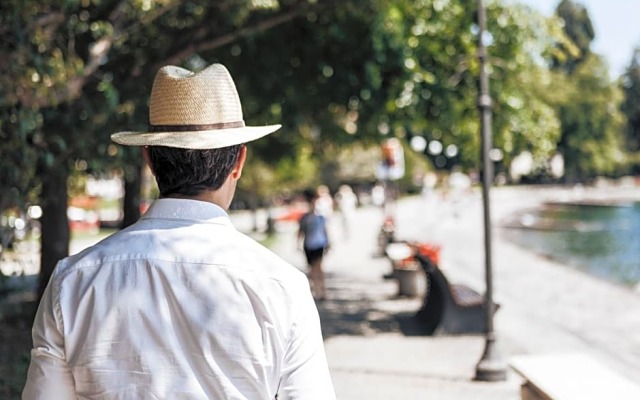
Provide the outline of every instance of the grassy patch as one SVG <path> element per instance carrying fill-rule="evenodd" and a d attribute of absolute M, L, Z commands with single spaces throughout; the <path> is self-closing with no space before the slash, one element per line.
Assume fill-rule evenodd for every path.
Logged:
<path fill-rule="evenodd" d="M 275 243 L 276 239 L 276 234 L 266 234 L 265 237 L 258 241 L 262 244 L 262 245 L 268 248 L 269 248 Z"/>

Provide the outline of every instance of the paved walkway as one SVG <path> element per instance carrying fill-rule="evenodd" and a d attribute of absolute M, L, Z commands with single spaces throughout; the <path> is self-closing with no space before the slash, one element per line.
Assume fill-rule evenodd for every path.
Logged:
<path fill-rule="evenodd" d="M 376 237 L 383 218 L 379 209 L 362 207 L 357 213 L 348 236 L 343 233 L 338 216 L 331 224 L 333 248 L 325 260 L 330 299 L 319 305 L 328 359 L 339 399 L 468 399 L 519 400 L 520 378 L 509 368 L 506 382 L 489 383 L 473 381 L 476 366 L 484 347 L 484 337 L 476 335 L 437 337 L 420 336 L 411 330 L 411 317 L 420 306 L 421 299 L 398 298 L 396 282 L 381 279 L 391 269 L 388 260 L 376 256 Z M 498 188 L 491 191 L 493 226 L 493 258 L 495 299 L 502 305 L 495 318 L 498 346 L 506 364 L 515 356 L 525 354 L 584 353 L 605 366 L 635 381 L 640 373 L 640 294 L 594 278 L 527 251 L 505 240 L 510 230 L 500 228 L 500 222 L 518 210 L 534 207 L 546 200 L 574 200 L 624 196 L 640 200 L 640 189 L 594 190 Z M 417 197 L 401 200 L 396 210 L 398 236 L 407 239 L 436 241 L 442 245 L 441 266 L 451 281 L 466 283 L 480 292 L 484 292 L 484 248 L 482 200 L 478 191 L 455 203 Z M 303 254 L 296 249 L 294 224 L 281 224 L 273 250 L 299 268 L 305 269 Z M 236 216 L 237 225 L 242 229 L 242 220 Z"/>

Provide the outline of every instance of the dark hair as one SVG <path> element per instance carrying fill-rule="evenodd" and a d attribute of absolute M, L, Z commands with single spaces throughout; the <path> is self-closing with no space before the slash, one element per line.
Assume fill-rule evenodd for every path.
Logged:
<path fill-rule="evenodd" d="M 317 191 L 309 188 L 308 188 L 303 191 L 303 195 L 306 201 L 310 203 L 313 203 L 318 197 Z"/>
<path fill-rule="evenodd" d="M 148 146 L 149 157 L 159 189 L 161 197 L 177 194 L 189 196 L 195 196 L 207 190 L 217 190 L 223 185 L 237 161 L 241 144 L 223 148 L 199 150 L 175 148 L 160 146 Z"/>

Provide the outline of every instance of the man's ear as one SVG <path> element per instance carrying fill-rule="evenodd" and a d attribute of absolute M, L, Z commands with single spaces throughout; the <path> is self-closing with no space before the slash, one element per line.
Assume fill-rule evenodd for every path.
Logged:
<path fill-rule="evenodd" d="M 247 154 L 247 148 L 244 144 L 240 147 L 236 163 L 234 167 L 231 172 L 230 176 L 234 179 L 237 180 L 241 177 L 244 164 L 246 160 Z"/>
<path fill-rule="evenodd" d="M 153 166 L 150 160 L 149 150 L 148 146 L 142 146 L 142 148 L 141 150 L 143 158 L 145 162 L 151 171 L 154 176 L 155 176 L 155 174 Z"/>

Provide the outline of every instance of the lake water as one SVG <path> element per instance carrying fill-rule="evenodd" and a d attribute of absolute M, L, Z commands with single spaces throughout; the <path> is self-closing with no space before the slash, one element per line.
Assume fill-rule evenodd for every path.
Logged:
<path fill-rule="evenodd" d="M 615 206 L 550 204 L 540 209 L 523 213 L 516 216 L 518 228 L 510 228 L 505 231 L 508 238 L 517 244 L 603 279 L 630 286 L 640 284 L 640 203 L 628 203 Z"/>

